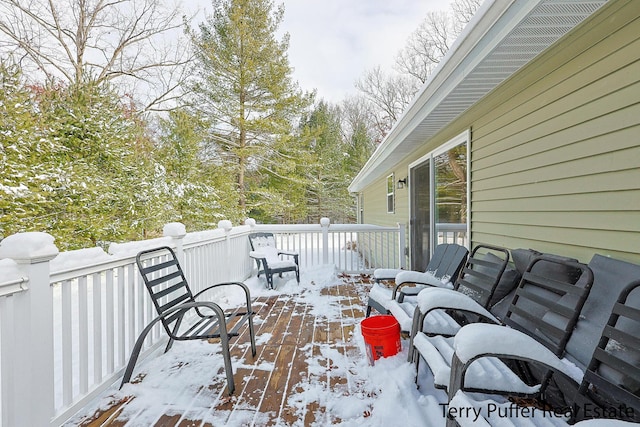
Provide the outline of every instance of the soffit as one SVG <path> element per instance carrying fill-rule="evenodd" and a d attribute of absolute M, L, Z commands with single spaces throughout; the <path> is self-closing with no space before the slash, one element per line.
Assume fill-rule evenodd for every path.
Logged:
<path fill-rule="evenodd" d="M 485 2 L 481 8 L 410 105 L 350 185 L 348 191 L 357 192 L 386 174 L 395 165 L 404 159 L 474 104 L 602 6 L 607 1 L 565 0 L 513 1 L 496 0 Z"/>

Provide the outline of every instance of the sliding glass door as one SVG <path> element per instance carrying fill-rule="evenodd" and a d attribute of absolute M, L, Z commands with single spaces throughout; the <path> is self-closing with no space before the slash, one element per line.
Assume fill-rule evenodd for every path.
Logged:
<path fill-rule="evenodd" d="M 417 161 L 410 165 L 410 212 L 411 266 L 413 270 L 424 271 L 435 245 L 443 243 L 457 243 L 468 247 L 468 132 L 465 132 Z"/>
<path fill-rule="evenodd" d="M 430 162 L 426 162 L 410 170 L 409 179 L 410 196 L 412 201 L 410 209 L 411 253 L 411 270 L 424 271 L 430 258 L 430 230 L 431 226 L 430 221 Z"/>

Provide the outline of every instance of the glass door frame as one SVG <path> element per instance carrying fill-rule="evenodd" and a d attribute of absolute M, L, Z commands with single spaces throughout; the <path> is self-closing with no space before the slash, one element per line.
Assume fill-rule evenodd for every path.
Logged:
<path fill-rule="evenodd" d="M 467 240 L 469 247 L 471 243 L 471 194 L 470 190 L 471 184 L 471 151 L 470 147 L 471 139 L 471 131 L 467 130 L 439 146 L 427 154 L 409 164 L 408 169 L 408 176 L 411 176 L 412 169 L 422 165 L 426 162 L 429 162 L 429 171 L 430 175 L 429 180 L 430 193 L 429 210 L 429 227 L 430 231 L 429 242 L 429 252 L 433 253 L 436 243 L 437 233 L 435 221 L 436 211 L 435 164 L 434 159 L 438 156 L 459 145 L 466 143 L 466 169 L 467 189 L 466 187 L 467 213 L 466 223 L 467 231 Z M 409 199 L 409 213 L 411 214 L 413 207 L 414 201 L 411 196 Z M 409 236 L 413 239 L 413 230 L 409 230 Z M 411 249 L 412 244 L 408 245 Z M 411 258 L 414 255 L 410 253 Z"/>

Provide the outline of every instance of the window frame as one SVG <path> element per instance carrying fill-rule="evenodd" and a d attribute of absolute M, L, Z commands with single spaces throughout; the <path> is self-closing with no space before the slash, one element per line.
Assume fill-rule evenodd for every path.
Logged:
<path fill-rule="evenodd" d="M 386 179 L 386 189 L 387 211 L 388 214 L 395 214 L 395 174 L 393 173 L 388 175 Z"/>

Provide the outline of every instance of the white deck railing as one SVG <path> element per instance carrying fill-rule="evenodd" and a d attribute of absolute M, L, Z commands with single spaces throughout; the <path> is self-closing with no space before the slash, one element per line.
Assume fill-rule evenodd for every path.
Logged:
<path fill-rule="evenodd" d="M 255 273 L 255 265 L 249 257 L 248 234 L 254 231 L 274 232 L 278 247 L 300 252 L 301 271 L 318 264 L 335 264 L 340 271 L 348 273 L 367 273 L 378 267 L 397 268 L 405 266 L 405 241 L 404 226 L 386 227 L 363 225 L 330 224 L 326 218 L 319 224 L 293 225 L 257 225 L 250 220 L 245 226 L 234 227 L 227 221 L 221 221 L 217 230 L 186 234 L 179 224 L 165 226 L 165 237 L 145 241 L 111 245 L 108 254 L 99 248 L 59 253 L 51 237 L 44 233 L 24 233 L 8 237 L 0 243 L 0 427 L 24 425 L 56 426 L 61 424 L 121 377 L 135 339 L 144 327 L 156 316 L 135 265 L 135 255 L 144 248 L 166 245 L 174 247 L 194 293 L 211 283 L 226 281 L 243 281 Z M 159 327 L 148 337 L 142 357 L 148 356 L 163 344 L 165 338 Z"/>
<path fill-rule="evenodd" d="M 437 244 L 448 243 L 455 243 L 469 248 L 469 244 L 467 224 L 463 223 L 435 223 L 436 240 Z"/>

